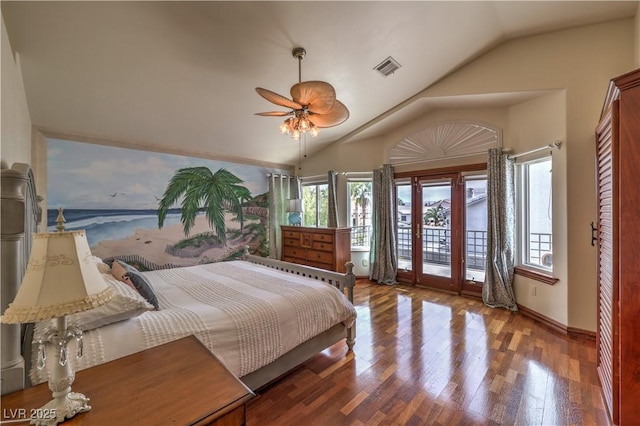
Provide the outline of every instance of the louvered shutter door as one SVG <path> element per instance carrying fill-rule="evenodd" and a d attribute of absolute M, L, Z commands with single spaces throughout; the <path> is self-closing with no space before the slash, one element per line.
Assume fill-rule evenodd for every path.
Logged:
<path fill-rule="evenodd" d="M 618 319 L 618 298 L 617 269 L 613 266 L 618 264 L 617 249 L 615 242 L 617 233 L 617 206 L 613 200 L 617 200 L 617 183 L 615 178 L 617 153 L 617 148 L 613 143 L 619 139 L 613 137 L 612 132 L 616 131 L 616 126 L 611 124 L 617 120 L 617 102 L 613 102 L 604 116 L 597 130 L 597 155 L 596 166 L 597 170 L 598 206 L 598 313 L 597 354 L 598 358 L 597 367 L 606 403 L 613 420 L 617 425 L 618 419 L 618 350 L 619 344 L 616 323 Z"/>

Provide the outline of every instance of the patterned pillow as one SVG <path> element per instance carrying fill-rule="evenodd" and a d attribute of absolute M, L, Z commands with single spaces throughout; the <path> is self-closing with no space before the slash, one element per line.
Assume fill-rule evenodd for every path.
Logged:
<path fill-rule="evenodd" d="M 127 274 L 127 270 L 117 261 L 113 261 L 110 271 L 112 276 L 117 280 L 129 285 L 134 289 L 133 283 L 129 280 Z"/>
<path fill-rule="evenodd" d="M 132 283 L 133 287 L 144 297 L 146 301 L 153 305 L 157 311 L 159 308 L 158 299 L 148 279 L 139 271 L 134 267 L 120 260 L 114 260 L 112 267 L 112 271 L 116 263 L 126 271 L 126 276 L 121 280 L 128 284 Z"/>
<path fill-rule="evenodd" d="M 100 307 L 86 311 L 71 315 L 67 317 L 69 324 L 77 325 L 84 331 L 90 330 L 113 323 L 129 319 L 137 316 L 149 310 L 153 310 L 153 306 L 146 301 L 136 290 L 121 282 L 116 280 L 109 274 L 101 274 L 107 283 L 114 291 L 114 295 L 110 301 Z"/>

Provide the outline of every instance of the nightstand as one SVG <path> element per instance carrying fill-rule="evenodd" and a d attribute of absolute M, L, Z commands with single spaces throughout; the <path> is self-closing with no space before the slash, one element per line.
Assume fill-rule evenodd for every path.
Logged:
<path fill-rule="evenodd" d="M 90 400 L 91 410 L 65 421 L 63 425 L 109 425 L 113 424 L 142 425 L 244 425 L 246 416 L 246 402 L 255 395 L 192 335 L 88 369 L 76 372 L 76 378 L 72 386 L 74 391 L 84 393 Z M 28 418 L 30 412 L 39 408 L 53 398 L 46 382 L 36 386 L 1 396 L 2 421 L 15 420 L 25 412 Z"/>

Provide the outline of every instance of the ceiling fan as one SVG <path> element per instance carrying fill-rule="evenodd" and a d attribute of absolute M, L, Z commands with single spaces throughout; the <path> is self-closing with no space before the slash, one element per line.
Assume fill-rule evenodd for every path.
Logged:
<path fill-rule="evenodd" d="M 309 132 L 313 138 L 319 133 L 318 129 L 336 126 L 346 121 L 349 116 L 349 112 L 345 105 L 336 99 L 335 89 L 331 84 L 321 81 L 301 81 L 301 62 L 307 53 L 303 47 L 297 47 L 292 50 L 292 56 L 298 59 L 299 69 L 299 82 L 293 85 L 290 90 L 292 100 L 266 89 L 259 87 L 255 89 L 258 94 L 267 100 L 281 107 L 289 108 L 291 111 L 274 111 L 257 113 L 254 115 L 265 116 L 274 116 L 278 117 L 291 115 L 292 117 L 286 119 L 280 126 L 281 133 L 290 135 L 294 140 L 299 140 L 301 134 Z"/>

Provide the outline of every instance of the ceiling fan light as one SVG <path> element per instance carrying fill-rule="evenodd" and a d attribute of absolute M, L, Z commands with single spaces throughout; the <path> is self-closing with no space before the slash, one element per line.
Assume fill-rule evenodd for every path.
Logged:
<path fill-rule="evenodd" d="M 301 74 L 301 61 L 307 52 L 302 48 L 297 46 L 292 52 L 294 58 L 298 59 L 298 82 L 291 87 L 290 91 L 293 101 L 272 91 L 258 87 L 255 89 L 258 94 L 268 101 L 282 107 L 288 108 L 290 112 L 277 112 L 258 113 L 255 115 L 268 116 L 277 116 L 294 115 L 282 123 L 279 127 L 280 133 L 289 135 L 295 140 L 300 140 L 300 133 L 310 133 L 313 138 L 319 134 L 319 128 L 333 127 L 345 121 L 349 116 L 349 111 L 341 102 L 337 100 L 334 87 L 329 83 L 322 81 L 302 81 Z M 314 118 L 315 123 L 309 119 L 310 116 Z"/>

